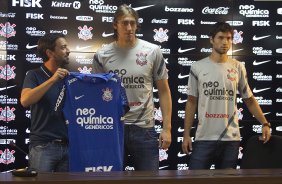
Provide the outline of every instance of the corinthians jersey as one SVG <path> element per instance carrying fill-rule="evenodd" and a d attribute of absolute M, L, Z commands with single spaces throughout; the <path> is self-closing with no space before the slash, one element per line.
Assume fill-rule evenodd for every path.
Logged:
<path fill-rule="evenodd" d="M 237 99 L 236 96 L 238 90 L 242 98 L 248 98 L 253 95 L 248 84 L 246 71 L 244 65 L 237 60 L 229 58 L 227 62 L 223 63 L 216 63 L 212 61 L 207 57 L 195 63 L 191 66 L 190 75 L 188 83 L 188 95 L 198 97 L 198 127 L 196 133 L 196 140 L 215 140 L 230 141 L 232 140 L 236 141 L 240 140 L 240 135 L 238 121 Z"/>
<path fill-rule="evenodd" d="M 168 75 L 165 62 L 159 46 L 137 38 L 137 42 L 136 46 L 130 49 L 126 49 L 118 48 L 115 42 L 113 42 L 97 51 L 94 57 L 94 69 L 95 73 L 106 73 L 111 72 L 119 75 L 125 87 L 130 107 L 130 111 L 125 116 L 125 124 L 135 124 L 142 127 L 154 127 L 154 121 L 153 86 L 154 81 L 168 79 Z"/>
<path fill-rule="evenodd" d="M 110 74 L 90 74 L 72 73 L 65 78 L 65 89 L 66 87 L 63 109 L 64 115 L 68 122 L 69 147 L 70 163 L 70 171 L 83 171 L 87 172 L 104 171 L 121 171 L 123 168 L 123 151 L 124 147 L 123 142 L 123 123 L 120 118 L 125 114 L 124 107 L 128 107 L 124 88 L 122 86 L 120 80 L 116 75 Z"/>

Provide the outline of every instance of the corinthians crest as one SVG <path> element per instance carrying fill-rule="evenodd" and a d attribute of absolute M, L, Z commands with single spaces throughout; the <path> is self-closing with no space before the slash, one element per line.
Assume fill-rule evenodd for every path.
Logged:
<path fill-rule="evenodd" d="M 237 30 L 234 30 L 234 34 L 233 43 L 234 44 L 242 43 L 243 39 L 242 34 L 244 33 L 241 31 L 238 32 Z"/>
<path fill-rule="evenodd" d="M 167 36 L 168 29 L 159 28 L 159 30 L 155 29 L 153 30 L 156 34 L 154 36 L 154 40 L 159 42 L 161 43 L 165 41 L 168 41 L 168 34 Z"/>
<path fill-rule="evenodd" d="M 79 67 L 78 69 L 80 73 L 87 74 L 91 74 L 92 68 L 91 67 L 87 68 L 87 66 L 83 66 L 83 68 Z"/>
<path fill-rule="evenodd" d="M 85 41 L 89 39 L 92 39 L 93 34 L 91 33 L 92 32 L 90 31 L 94 29 L 91 27 L 88 28 L 87 25 L 82 26 L 84 27 L 79 26 L 78 29 L 81 31 L 78 33 L 78 37 L 81 39 L 85 40 Z"/>
<path fill-rule="evenodd" d="M 141 54 L 136 54 L 137 58 L 136 62 L 138 66 L 139 65 L 142 66 L 147 64 L 147 62 L 146 58 L 147 54 L 145 53 L 139 53 Z"/>
<path fill-rule="evenodd" d="M 15 113 L 14 115 L 15 108 L 11 108 L 10 110 L 10 107 L 6 106 L 8 107 L 3 108 L 5 109 L 1 108 L 0 109 L 1 113 L 0 114 L 0 120 L 8 122 L 14 120 L 15 120 Z"/>
<path fill-rule="evenodd" d="M 3 66 L 5 67 L 1 66 L 0 65 L 0 70 L 1 70 L 0 74 L 0 78 L 7 80 L 14 79 L 15 79 L 15 78 L 16 75 L 14 71 L 16 67 L 14 66 L 11 67 L 11 66 L 7 64 L 8 65 Z"/>
<path fill-rule="evenodd" d="M 5 149 L 4 151 L 0 150 L 0 163 L 6 164 L 7 165 L 11 163 L 14 163 L 15 159 L 14 155 L 15 151 L 13 150 L 10 151 L 9 149 Z"/>
<path fill-rule="evenodd" d="M 227 78 L 232 81 L 235 81 L 237 76 L 236 74 L 237 74 L 236 70 L 232 69 L 228 69 L 227 72 L 228 70 Z"/>
<path fill-rule="evenodd" d="M 14 36 L 15 36 L 16 32 L 14 29 L 14 28 L 16 25 L 17 24 L 12 24 L 11 26 L 10 22 L 6 22 L 4 26 L 1 22 L 0 25 L 1 29 L 0 31 L 0 35 L 7 38 Z"/>
<path fill-rule="evenodd" d="M 106 89 L 102 89 L 103 93 L 102 98 L 103 100 L 108 102 L 112 100 L 113 99 L 112 90 L 113 89 L 107 88 Z"/>

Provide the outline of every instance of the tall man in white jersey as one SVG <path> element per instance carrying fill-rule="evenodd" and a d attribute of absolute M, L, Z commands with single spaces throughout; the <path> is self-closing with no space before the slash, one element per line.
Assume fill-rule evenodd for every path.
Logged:
<path fill-rule="evenodd" d="M 184 138 L 182 146 L 183 152 L 187 154 L 190 150 L 192 153 L 189 163 L 189 169 L 209 169 L 212 163 L 212 159 L 216 157 L 215 165 L 216 169 L 220 169 L 235 168 L 238 156 L 238 152 L 240 143 L 240 134 L 238 122 L 236 95 L 238 90 L 249 110 L 259 122 L 263 125 L 262 132 L 262 138 L 265 144 L 269 140 L 271 135 L 270 130 L 270 125 L 264 116 L 261 109 L 253 95 L 248 84 L 246 70 L 244 65 L 238 61 L 229 57 L 227 53 L 232 44 L 233 34 L 233 30 L 229 24 L 222 22 L 218 22 L 213 27 L 210 33 L 210 42 L 213 46 L 211 55 L 195 63 L 191 66 L 190 75 L 188 83 L 188 97 L 185 111 L 184 134 Z M 193 124 L 197 106 L 198 106 L 198 125 L 192 151 L 192 143 L 190 135 L 190 130 Z"/>
<path fill-rule="evenodd" d="M 132 8 L 124 4 L 119 7 L 115 13 L 113 24 L 116 41 L 98 50 L 94 57 L 94 69 L 96 73 L 114 72 L 120 76 L 125 88 L 129 103 L 130 110 L 125 116 L 125 160 L 129 154 L 133 159 L 133 165 L 136 170 L 159 170 L 159 148 L 167 149 L 171 143 L 171 114 L 172 108 L 171 95 L 168 83 L 168 75 L 163 56 L 160 50 L 159 46 L 137 38 L 135 34 L 139 25 L 137 12 Z M 153 87 L 154 81 L 157 87 L 163 119 L 163 129 L 159 137 L 159 143 L 154 127 L 155 123 L 154 118 Z"/>

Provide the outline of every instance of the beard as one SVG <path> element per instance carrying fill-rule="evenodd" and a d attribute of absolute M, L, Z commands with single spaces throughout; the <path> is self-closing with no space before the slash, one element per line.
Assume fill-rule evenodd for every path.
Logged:
<path fill-rule="evenodd" d="M 214 51 L 219 54 L 224 55 L 222 54 L 227 54 L 227 53 L 229 49 L 222 49 L 214 48 Z"/>
<path fill-rule="evenodd" d="M 70 57 L 66 56 L 63 58 L 56 58 L 56 62 L 58 66 L 63 68 L 67 65 L 69 64 L 69 58 Z"/>

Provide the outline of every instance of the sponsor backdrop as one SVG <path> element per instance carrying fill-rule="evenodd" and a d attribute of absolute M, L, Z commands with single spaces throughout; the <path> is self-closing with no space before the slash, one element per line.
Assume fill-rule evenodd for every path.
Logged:
<path fill-rule="evenodd" d="M 235 27 L 234 45 L 228 54 L 244 63 L 247 69 L 249 82 L 252 89 L 267 118 L 272 124 L 272 133 L 278 135 L 282 132 L 282 110 L 281 106 L 282 100 L 282 6 L 281 1 L 229 0 L 219 0 L 215 1 L 205 0 L 198 1 L 190 0 L 169 0 L 165 1 L 151 0 L 82 0 L 78 1 L 72 0 L 0 0 L 0 137 L 0 171 L 4 172 L 16 168 L 22 168 L 27 166 L 27 156 L 29 141 L 30 110 L 22 107 L 19 99 L 22 85 L 26 72 L 30 69 L 38 67 L 42 64 L 42 59 L 36 55 L 36 45 L 38 38 L 47 33 L 62 33 L 66 35 L 69 43 L 71 62 L 69 70 L 87 73 L 92 73 L 93 55 L 97 49 L 113 41 L 113 31 L 112 26 L 113 14 L 119 5 L 123 3 L 129 4 L 139 12 L 141 28 L 137 35 L 139 38 L 149 41 L 160 46 L 169 70 L 169 82 L 173 98 L 172 135 L 172 146 L 167 150 L 160 150 L 160 169 L 181 170 L 188 169 L 189 155 L 184 155 L 181 150 L 185 104 L 186 100 L 187 83 L 191 64 L 200 59 L 209 55 L 211 51 L 208 36 L 211 25 L 218 21 L 226 21 Z M 237 97 L 238 113 L 242 140 L 240 150 L 238 150 L 238 169 L 244 150 L 244 144 L 249 137 L 261 133 L 261 126 L 249 113 L 240 96 Z M 162 120 L 157 92 L 154 87 L 155 115 L 157 122 L 155 128 L 157 132 L 161 132 Z M 125 170 L 133 170 L 133 166 L 129 163 Z M 16 147 L 9 143 L 15 142 Z"/>

